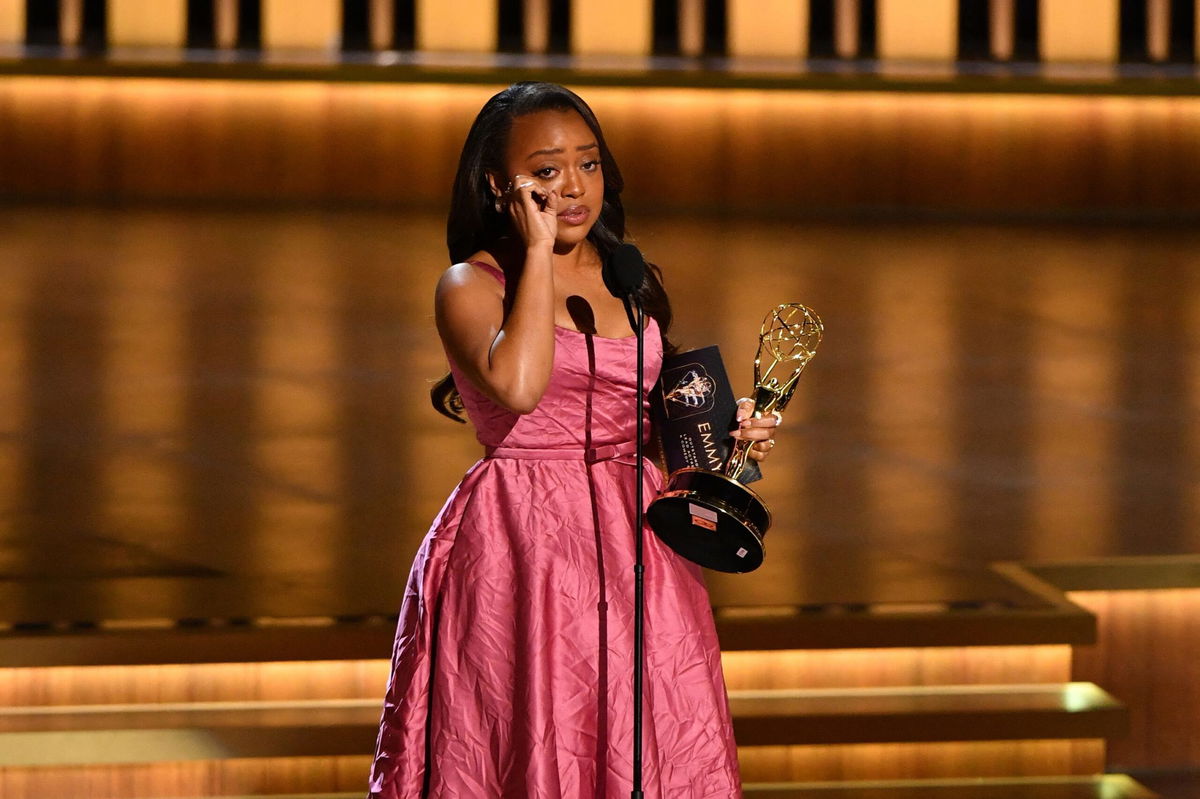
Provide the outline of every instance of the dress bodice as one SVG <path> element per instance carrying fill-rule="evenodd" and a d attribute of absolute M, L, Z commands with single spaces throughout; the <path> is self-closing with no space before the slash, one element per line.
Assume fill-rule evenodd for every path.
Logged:
<path fill-rule="evenodd" d="M 635 388 L 636 338 L 632 336 L 613 339 L 556 326 L 554 360 L 549 383 L 538 406 L 529 414 L 517 414 L 498 405 L 485 395 L 451 362 L 451 369 L 468 415 L 475 427 L 478 440 L 486 447 L 545 449 L 577 449 L 629 442 L 636 439 L 636 417 L 632 410 Z M 645 333 L 644 384 L 647 395 L 658 378 L 662 359 L 661 339 L 656 321 L 648 317 Z M 649 403 L 644 403 L 642 412 L 647 412 Z"/>

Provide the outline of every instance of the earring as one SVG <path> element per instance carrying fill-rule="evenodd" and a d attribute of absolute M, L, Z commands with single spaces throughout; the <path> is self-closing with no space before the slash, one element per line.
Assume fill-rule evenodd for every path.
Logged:
<path fill-rule="evenodd" d="M 496 197 L 494 200 L 494 208 L 497 214 L 503 214 L 503 205 L 500 198 Z"/>

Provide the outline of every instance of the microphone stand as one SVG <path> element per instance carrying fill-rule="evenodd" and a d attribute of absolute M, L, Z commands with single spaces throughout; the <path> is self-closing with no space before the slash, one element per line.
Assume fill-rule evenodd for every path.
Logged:
<path fill-rule="evenodd" d="M 635 564 L 633 683 L 633 786 L 630 799 L 643 799 L 643 752 L 642 742 L 643 720 L 643 679 L 645 655 L 644 648 L 644 614 L 645 608 L 644 585 L 644 503 L 643 499 L 645 466 L 643 454 L 644 444 L 644 310 L 635 293 L 631 291 L 622 298 L 636 337 L 636 445 L 635 449 L 636 467 L 635 512 L 634 516 Z"/>

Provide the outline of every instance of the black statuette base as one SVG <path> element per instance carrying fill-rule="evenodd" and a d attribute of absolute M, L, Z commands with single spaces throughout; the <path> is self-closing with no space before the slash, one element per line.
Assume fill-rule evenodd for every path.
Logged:
<path fill-rule="evenodd" d="M 671 475 L 663 494 L 652 503 L 647 513 L 647 520 L 658 537 L 679 555 L 706 568 L 729 573 L 743 573 L 758 569 L 765 555 L 763 537 L 771 523 L 770 513 L 755 492 L 722 474 L 702 469 L 683 469 Z"/>

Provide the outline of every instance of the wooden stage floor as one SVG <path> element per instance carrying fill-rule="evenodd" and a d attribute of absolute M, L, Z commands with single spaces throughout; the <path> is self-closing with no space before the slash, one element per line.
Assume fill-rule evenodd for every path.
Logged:
<path fill-rule="evenodd" d="M 0 595 L 8 626 L 121 619 L 390 614 L 398 607 L 410 559 L 445 496 L 480 452 L 470 430 L 440 419 L 428 406 L 427 386 L 445 364 L 431 322 L 431 290 L 445 261 L 440 213 L 6 207 L 0 219 Z M 665 268 L 678 319 L 674 338 L 685 347 L 719 343 L 734 379 L 749 388 L 755 339 L 762 314 L 777 302 L 800 301 L 818 310 L 827 324 L 826 342 L 802 382 L 760 489 L 776 513 L 765 567 L 750 576 L 710 576 L 717 606 L 1007 602 L 1008 585 L 989 576 L 987 563 L 1196 552 L 1200 537 L 1200 231 L 1182 226 L 1062 223 L 840 222 L 735 220 L 642 215 L 633 218 L 642 249 Z"/>

